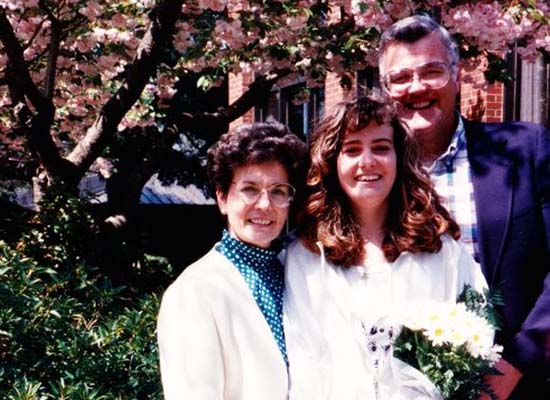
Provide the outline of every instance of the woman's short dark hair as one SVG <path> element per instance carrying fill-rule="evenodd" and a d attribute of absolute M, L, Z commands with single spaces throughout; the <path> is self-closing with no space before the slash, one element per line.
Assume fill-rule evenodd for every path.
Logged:
<path fill-rule="evenodd" d="M 207 170 L 212 190 L 220 190 L 223 194 L 227 194 L 236 169 L 243 166 L 273 161 L 279 162 L 285 169 L 288 175 L 289 182 L 297 188 L 301 189 L 307 166 L 307 151 L 306 144 L 297 136 L 290 132 L 286 126 L 274 120 L 240 125 L 222 135 L 216 143 L 207 152 L 208 159 Z"/>
<path fill-rule="evenodd" d="M 337 160 L 346 133 L 362 130 L 371 123 L 392 125 L 397 164 L 397 172 L 396 179 L 389 195 L 389 211 L 386 220 L 386 234 L 383 241 L 383 250 L 387 261 L 394 261 L 403 251 L 416 252 L 438 252 L 442 246 L 441 235 L 447 233 L 456 239 L 460 234 L 459 228 L 448 212 L 441 204 L 428 174 L 421 165 L 419 144 L 408 128 L 399 122 L 394 108 L 387 99 L 375 94 L 369 96 L 341 103 L 336 106 L 333 113 L 325 117 L 316 128 L 310 142 L 310 165 L 307 177 L 307 194 L 304 219 L 300 235 L 305 246 L 313 252 L 319 253 L 318 242 L 324 247 L 326 258 L 337 265 L 344 266 L 358 265 L 364 255 L 364 242 L 361 232 L 361 228 L 355 218 L 348 197 L 342 188 L 338 179 Z"/>

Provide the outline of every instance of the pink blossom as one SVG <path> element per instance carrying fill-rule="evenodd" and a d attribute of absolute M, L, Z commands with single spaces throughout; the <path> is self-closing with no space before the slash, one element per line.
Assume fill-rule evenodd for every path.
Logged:
<path fill-rule="evenodd" d="M 303 13 L 295 16 L 289 17 L 287 17 L 285 22 L 289 29 L 294 30 L 294 31 L 304 29 L 307 23 L 308 17 L 308 16 Z"/>
<path fill-rule="evenodd" d="M 178 51 L 183 52 L 188 48 L 192 46 L 194 42 L 193 41 L 191 35 L 187 32 L 182 31 L 178 31 L 174 38 L 174 46 Z"/>
<path fill-rule="evenodd" d="M 29 47 L 25 49 L 23 53 L 24 59 L 27 61 L 31 60 L 36 56 L 37 52 L 35 48 L 33 47 Z"/>
<path fill-rule="evenodd" d="M 222 12 L 225 9 L 227 4 L 227 0 L 198 0 L 198 4 L 200 9 L 210 9 L 214 11 Z"/>
<path fill-rule="evenodd" d="M 159 97 L 164 100 L 172 98 L 176 91 L 173 85 L 178 81 L 178 77 L 162 74 L 157 77 L 158 93 Z"/>
<path fill-rule="evenodd" d="M 500 51 L 530 30 L 529 25 L 520 15 L 521 19 L 519 24 L 516 23 L 513 16 L 507 12 L 514 12 L 513 8 L 506 10 L 497 2 L 487 3 L 465 4 L 453 9 L 444 14 L 442 18 L 445 25 L 454 33 L 460 33 L 470 38 L 482 49 L 486 49 L 490 51 Z"/>
<path fill-rule="evenodd" d="M 367 48 L 362 48 L 361 50 L 363 51 L 364 55 L 364 64 L 362 64 L 358 65 L 359 68 L 354 70 L 364 69 L 365 65 L 376 66 L 377 66 L 378 60 L 378 53 L 375 49 Z"/>
<path fill-rule="evenodd" d="M 414 10 L 419 7 L 412 1 L 410 0 L 395 0 L 386 3 L 384 7 L 386 12 L 395 20 L 404 18 L 412 14 Z"/>
<path fill-rule="evenodd" d="M 340 73 L 340 74 L 344 72 L 343 64 L 344 58 L 340 55 L 335 55 L 329 52 L 326 57 L 328 66 L 332 71 L 336 73 Z"/>
<path fill-rule="evenodd" d="M 229 14 L 241 11 L 249 11 L 251 10 L 251 6 L 249 1 L 247 0 L 230 0 L 227 5 L 228 10 Z"/>
<path fill-rule="evenodd" d="M 217 20 L 216 23 L 213 36 L 218 44 L 234 49 L 241 47 L 245 38 L 244 34 L 243 34 L 240 20 L 237 19 L 232 21 L 229 23 L 223 20 Z"/>
<path fill-rule="evenodd" d="M 14 30 L 18 38 L 22 40 L 28 40 L 33 36 L 36 29 L 36 27 L 32 20 L 27 20 L 23 19 L 19 21 Z"/>
<path fill-rule="evenodd" d="M 116 13 L 116 14 L 112 16 L 110 21 L 113 27 L 118 28 L 125 28 L 126 26 L 126 17 L 123 15 L 119 13 Z"/>
<path fill-rule="evenodd" d="M 96 26 L 90 34 L 90 36 L 92 36 L 97 43 L 104 43 L 106 40 L 106 33 L 105 29 L 97 27 Z"/>
<path fill-rule="evenodd" d="M 297 73 L 291 73 L 282 78 L 277 81 L 278 86 L 281 87 L 289 86 L 296 83 L 297 82 L 299 78 L 299 74 Z"/>
<path fill-rule="evenodd" d="M 306 83 L 307 87 L 312 88 L 323 87 L 324 85 L 325 76 L 323 75 L 317 75 L 313 76 L 310 70 L 306 74 Z"/>
<path fill-rule="evenodd" d="M 113 67 L 117 62 L 117 58 L 116 58 L 112 55 L 104 55 L 100 56 L 97 62 L 97 65 L 100 70 L 107 70 L 113 68 Z"/>
<path fill-rule="evenodd" d="M 197 4 L 193 3 L 190 4 L 186 2 L 183 2 L 181 10 L 182 14 L 194 15 L 203 13 L 201 9 Z"/>
<path fill-rule="evenodd" d="M 79 13 L 85 16 L 91 21 L 95 21 L 98 17 L 102 15 L 103 11 L 103 7 L 100 4 L 93 0 L 91 0 L 86 3 L 86 7 L 83 7 L 79 9 Z"/>
<path fill-rule="evenodd" d="M 93 47 L 95 47 L 96 42 L 88 35 L 89 36 L 81 37 L 79 38 L 76 43 L 76 49 L 81 53 L 86 53 L 90 51 Z"/>
<path fill-rule="evenodd" d="M 356 24 L 360 27 L 364 27 L 366 28 L 373 27 L 380 31 L 384 30 L 387 27 L 393 22 L 380 6 L 378 0 L 352 0 L 352 13 L 355 19 Z"/>
<path fill-rule="evenodd" d="M 311 7 L 317 4 L 317 0 L 299 0 L 297 5 L 297 9 L 301 9 L 301 10 L 310 8 Z"/>
<path fill-rule="evenodd" d="M 38 0 L 0 0 L 0 8 L 5 8 L 11 11 L 16 11 L 27 8 L 36 8 L 38 5 Z"/>
<path fill-rule="evenodd" d="M 73 98 L 68 100 L 67 105 L 68 108 L 70 113 L 75 116 L 80 117 L 84 117 L 88 112 L 84 104 L 80 103 L 78 99 Z"/>
<path fill-rule="evenodd" d="M 132 4 L 134 4 L 139 8 L 145 9 L 149 9 L 153 7 L 155 4 L 155 0 L 130 0 L 129 2 Z"/>
<path fill-rule="evenodd" d="M 10 98 L 8 90 L 4 89 L 0 89 L 0 108 L 11 105 L 11 98 Z"/>
<path fill-rule="evenodd" d="M 205 67 L 206 65 L 206 61 L 202 58 L 198 58 L 196 59 L 190 60 L 184 63 L 184 67 L 189 70 L 193 72 L 198 72 L 202 71 Z"/>
<path fill-rule="evenodd" d="M 67 118 L 61 120 L 59 124 L 59 128 L 58 128 L 60 132 L 71 132 L 75 129 L 78 124 L 77 121 L 73 121 Z"/>

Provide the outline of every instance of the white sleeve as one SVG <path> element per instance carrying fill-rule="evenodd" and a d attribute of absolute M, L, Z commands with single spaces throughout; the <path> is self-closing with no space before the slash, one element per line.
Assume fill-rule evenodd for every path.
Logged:
<path fill-rule="evenodd" d="M 324 310 L 319 310 L 321 296 L 326 296 L 322 282 L 320 256 L 309 252 L 297 240 L 289 248 L 285 261 L 285 292 L 284 299 L 285 337 L 288 343 L 289 337 L 285 334 L 288 329 L 291 340 L 306 340 L 300 344 L 300 348 L 309 347 L 314 347 L 314 343 L 310 341 L 310 336 L 319 337 L 319 317 Z"/>
<path fill-rule="evenodd" d="M 327 386 L 329 382 L 322 376 L 328 376 L 326 372 L 328 351 L 326 351 L 322 337 L 322 329 L 318 314 L 319 298 L 322 293 L 320 257 L 309 252 L 296 241 L 289 248 L 285 261 L 284 331 L 289 363 L 289 400 L 295 400 L 328 398 L 326 394 L 328 390 Z"/>
<path fill-rule="evenodd" d="M 158 318 L 157 327 L 162 385 L 165 399 L 170 400 L 192 399 L 197 400 L 223 400 L 224 386 L 224 369 L 222 348 L 213 316 L 207 302 L 203 296 L 204 290 L 199 283 L 187 276 L 179 279 L 166 291 L 163 297 Z"/>
<path fill-rule="evenodd" d="M 467 284 L 480 293 L 484 293 L 484 289 L 488 288 L 487 282 L 483 274 L 480 266 L 466 249 L 464 245 L 460 242 L 455 242 L 458 247 L 458 254 L 457 258 L 458 266 L 458 281 L 459 287 L 457 288 L 458 294 L 462 293 L 463 287 Z"/>

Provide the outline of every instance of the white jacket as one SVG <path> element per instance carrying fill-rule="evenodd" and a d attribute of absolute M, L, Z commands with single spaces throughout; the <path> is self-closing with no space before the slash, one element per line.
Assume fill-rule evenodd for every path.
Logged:
<path fill-rule="evenodd" d="M 212 250 L 202 258 L 185 269 L 175 282 L 167 289 L 163 297 L 158 318 L 158 341 L 160 352 L 160 367 L 165 400 L 285 400 L 288 396 L 288 382 L 286 365 L 271 331 L 248 286 L 235 266 L 216 250 Z"/>
<path fill-rule="evenodd" d="M 383 326 L 385 318 L 389 318 L 404 306 L 427 300 L 454 302 L 466 283 L 481 292 L 487 285 L 479 266 L 461 245 L 450 237 L 444 236 L 442 250 L 434 254 L 429 253 L 413 254 L 405 252 L 394 262 L 367 268 L 360 267 L 340 268 L 325 260 L 321 248 L 321 255 L 307 251 L 299 241 L 292 242 L 287 252 L 284 312 L 285 335 L 289 360 L 290 390 L 289 398 L 299 400 L 354 400 L 439 399 L 441 395 L 422 373 L 393 357 L 389 361 L 379 360 L 388 364 L 389 368 L 381 368 L 382 374 L 377 376 L 372 366 L 373 357 L 365 347 L 364 332 L 374 325 Z M 375 380 L 378 386 L 375 390 Z"/>

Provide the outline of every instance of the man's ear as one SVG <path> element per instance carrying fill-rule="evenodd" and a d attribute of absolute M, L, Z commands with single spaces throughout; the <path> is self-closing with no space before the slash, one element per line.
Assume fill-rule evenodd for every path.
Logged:
<path fill-rule="evenodd" d="M 217 187 L 216 192 L 216 198 L 219 209 L 221 214 L 223 215 L 227 215 L 227 194 L 223 193 L 221 189 Z"/>

